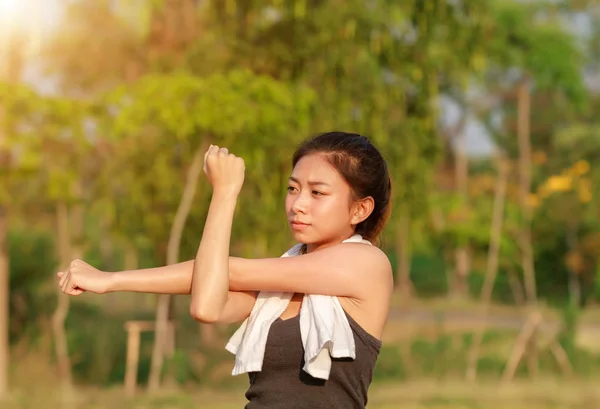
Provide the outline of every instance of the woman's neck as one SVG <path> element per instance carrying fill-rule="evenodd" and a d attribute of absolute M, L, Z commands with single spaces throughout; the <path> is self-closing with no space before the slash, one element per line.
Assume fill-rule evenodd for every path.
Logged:
<path fill-rule="evenodd" d="M 331 241 L 325 243 L 303 244 L 301 250 L 300 254 L 306 254 L 310 253 L 330 247 L 341 243 L 346 240 L 355 235 L 356 234 L 354 231 L 350 234 L 345 236 L 338 239 L 339 240 Z"/>

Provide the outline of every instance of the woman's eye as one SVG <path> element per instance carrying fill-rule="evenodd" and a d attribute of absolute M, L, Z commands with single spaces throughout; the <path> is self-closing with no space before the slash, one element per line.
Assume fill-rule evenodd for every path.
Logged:
<path fill-rule="evenodd" d="M 292 186 L 288 186 L 287 190 L 289 191 L 287 192 L 294 192 L 292 191 L 296 190 L 296 188 Z"/>
<path fill-rule="evenodd" d="M 312 193 L 315 195 L 320 196 L 318 195 L 323 195 L 323 193 L 318 191 L 313 191 Z"/>

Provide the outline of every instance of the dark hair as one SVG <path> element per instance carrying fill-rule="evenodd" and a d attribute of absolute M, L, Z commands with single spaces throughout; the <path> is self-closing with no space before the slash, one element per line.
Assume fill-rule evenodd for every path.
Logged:
<path fill-rule="evenodd" d="M 391 181 L 389 171 L 385 160 L 381 154 L 366 137 L 358 134 L 342 132 L 329 132 L 318 135 L 303 142 L 297 149 L 293 156 L 292 164 L 294 168 L 299 160 L 306 155 L 318 153 L 323 155 L 338 171 L 350 186 L 355 199 L 362 199 L 371 196 L 374 201 L 374 209 L 367 219 L 356 226 L 356 233 L 361 234 L 365 239 L 374 243 L 378 242 L 379 236 L 391 214 Z"/>

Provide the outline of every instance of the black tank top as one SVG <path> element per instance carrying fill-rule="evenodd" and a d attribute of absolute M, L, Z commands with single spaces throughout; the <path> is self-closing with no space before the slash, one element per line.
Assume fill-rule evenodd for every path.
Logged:
<path fill-rule="evenodd" d="M 245 395 L 249 402 L 244 408 L 249 409 L 362 409 L 366 408 L 368 389 L 371 383 L 375 365 L 381 346 L 381 341 L 369 334 L 346 313 L 354 336 L 356 348 L 356 359 L 344 358 L 332 358 L 331 372 L 328 380 L 315 379 L 303 370 L 304 356 L 299 323 L 299 315 L 285 320 L 278 318 L 271 326 L 267 340 L 263 362 L 262 371 L 249 373 L 250 386 Z"/>

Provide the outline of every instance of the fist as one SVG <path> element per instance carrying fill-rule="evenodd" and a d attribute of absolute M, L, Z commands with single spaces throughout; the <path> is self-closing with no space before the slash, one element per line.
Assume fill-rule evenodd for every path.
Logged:
<path fill-rule="evenodd" d="M 103 272 L 80 260 L 73 260 L 66 271 L 58 272 L 57 275 L 62 292 L 69 295 L 79 295 L 86 291 L 94 293 L 101 294 L 108 292 L 110 287 L 110 281 L 112 277 L 111 273 Z"/>
<path fill-rule="evenodd" d="M 227 148 L 220 148 L 217 146 L 211 145 L 205 154 L 204 161 L 204 171 L 209 181 L 213 187 L 213 191 L 216 193 L 234 196 L 237 196 L 241 190 L 244 181 L 245 173 L 245 165 L 243 159 L 230 153 Z"/>

